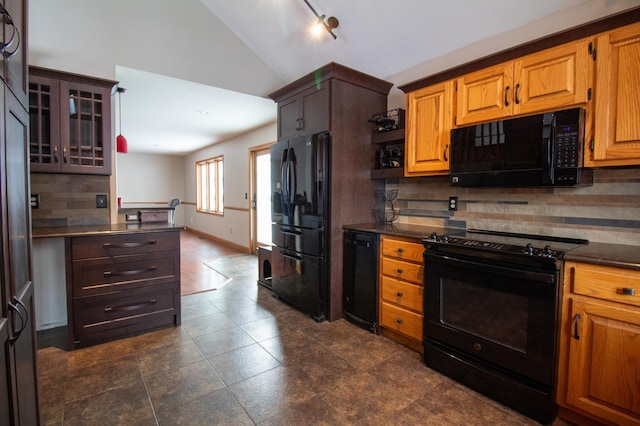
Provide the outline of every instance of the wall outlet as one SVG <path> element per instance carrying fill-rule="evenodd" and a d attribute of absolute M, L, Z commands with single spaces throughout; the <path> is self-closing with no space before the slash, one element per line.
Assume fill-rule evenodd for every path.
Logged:
<path fill-rule="evenodd" d="M 458 197 L 449 197 L 449 201 L 448 210 L 453 211 L 457 211 L 458 207 Z"/>
<path fill-rule="evenodd" d="M 107 208 L 107 195 L 105 194 L 97 194 L 96 197 L 96 208 Z"/>
<path fill-rule="evenodd" d="M 32 209 L 39 209 L 40 205 L 40 198 L 39 194 L 31 194 L 30 197 L 30 204 Z"/>

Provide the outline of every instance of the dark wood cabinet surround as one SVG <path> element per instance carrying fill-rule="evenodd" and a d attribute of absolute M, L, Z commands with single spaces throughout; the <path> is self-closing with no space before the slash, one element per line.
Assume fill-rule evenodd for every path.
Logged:
<path fill-rule="evenodd" d="M 326 280 L 329 290 L 329 321 L 336 320 L 343 317 L 342 302 L 342 228 L 344 224 L 370 221 L 375 202 L 374 192 L 380 183 L 370 180 L 370 170 L 374 168 L 377 160 L 377 147 L 371 144 L 372 127 L 368 120 L 372 115 L 386 111 L 387 105 L 387 94 L 393 84 L 335 63 L 330 63 L 269 95 L 278 105 L 278 139 L 283 140 L 293 137 L 327 131 L 331 133 L 330 162 L 330 212 L 326 229 L 328 249 Z"/>

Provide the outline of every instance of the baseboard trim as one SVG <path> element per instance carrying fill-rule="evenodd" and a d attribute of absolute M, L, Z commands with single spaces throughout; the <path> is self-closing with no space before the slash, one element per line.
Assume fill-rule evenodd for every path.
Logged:
<path fill-rule="evenodd" d="M 221 238 L 198 230 L 185 226 L 186 231 L 199 236 L 205 239 L 218 243 L 223 244 L 235 249 L 244 253 L 251 253 L 249 247 L 243 246 Z"/>

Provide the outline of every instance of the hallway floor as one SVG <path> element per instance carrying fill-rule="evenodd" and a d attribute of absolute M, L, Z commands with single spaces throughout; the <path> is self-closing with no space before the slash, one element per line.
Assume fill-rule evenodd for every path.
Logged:
<path fill-rule="evenodd" d="M 41 339 L 38 354 L 41 418 L 44 425 L 208 425 L 219 424 L 248 425 L 293 425 L 392 424 L 413 425 L 533 425 L 537 423 L 425 367 L 417 353 L 380 336 L 373 335 L 344 321 L 317 323 L 274 298 L 269 290 L 257 285 L 257 257 L 224 255 L 215 261 L 220 273 L 232 279 L 220 289 L 182 296 L 182 325 L 67 353 L 55 340 Z M 183 286 L 187 280 L 206 280 L 207 271 L 194 262 L 182 262 Z M 211 259 L 226 251 L 223 247 L 216 253 L 205 243 L 202 258 Z M 557 418 L 555 425 L 567 425 Z"/>

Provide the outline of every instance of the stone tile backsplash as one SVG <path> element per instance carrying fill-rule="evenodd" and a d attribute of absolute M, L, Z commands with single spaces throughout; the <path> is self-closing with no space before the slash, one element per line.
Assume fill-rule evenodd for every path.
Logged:
<path fill-rule="evenodd" d="M 32 227 L 87 225 L 98 225 L 109 224 L 109 187 L 109 176 L 58 174 L 31 173 L 31 194 L 40 194 L 40 207 L 32 210 Z M 107 208 L 96 208 L 96 197 L 99 193 L 107 195 Z"/>
<path fill-rule="evenodd" d="M 394 205 L 401 210 L 398 222 L 402 223 L 450 227 L 459 229 L 477 228 L 512 232 L 583 238 L 596 242 L 640 245 L 640 169 L 595 169 L 594 174 L 594 185 L 569 188 L 463 188 L 449 186 L 448 176 L 386 180 L 386 190 L 398 189 L 398 197 Z M 448 200 L 450 196 L 458 196 L 458 211 L 448 211 Z"/>

